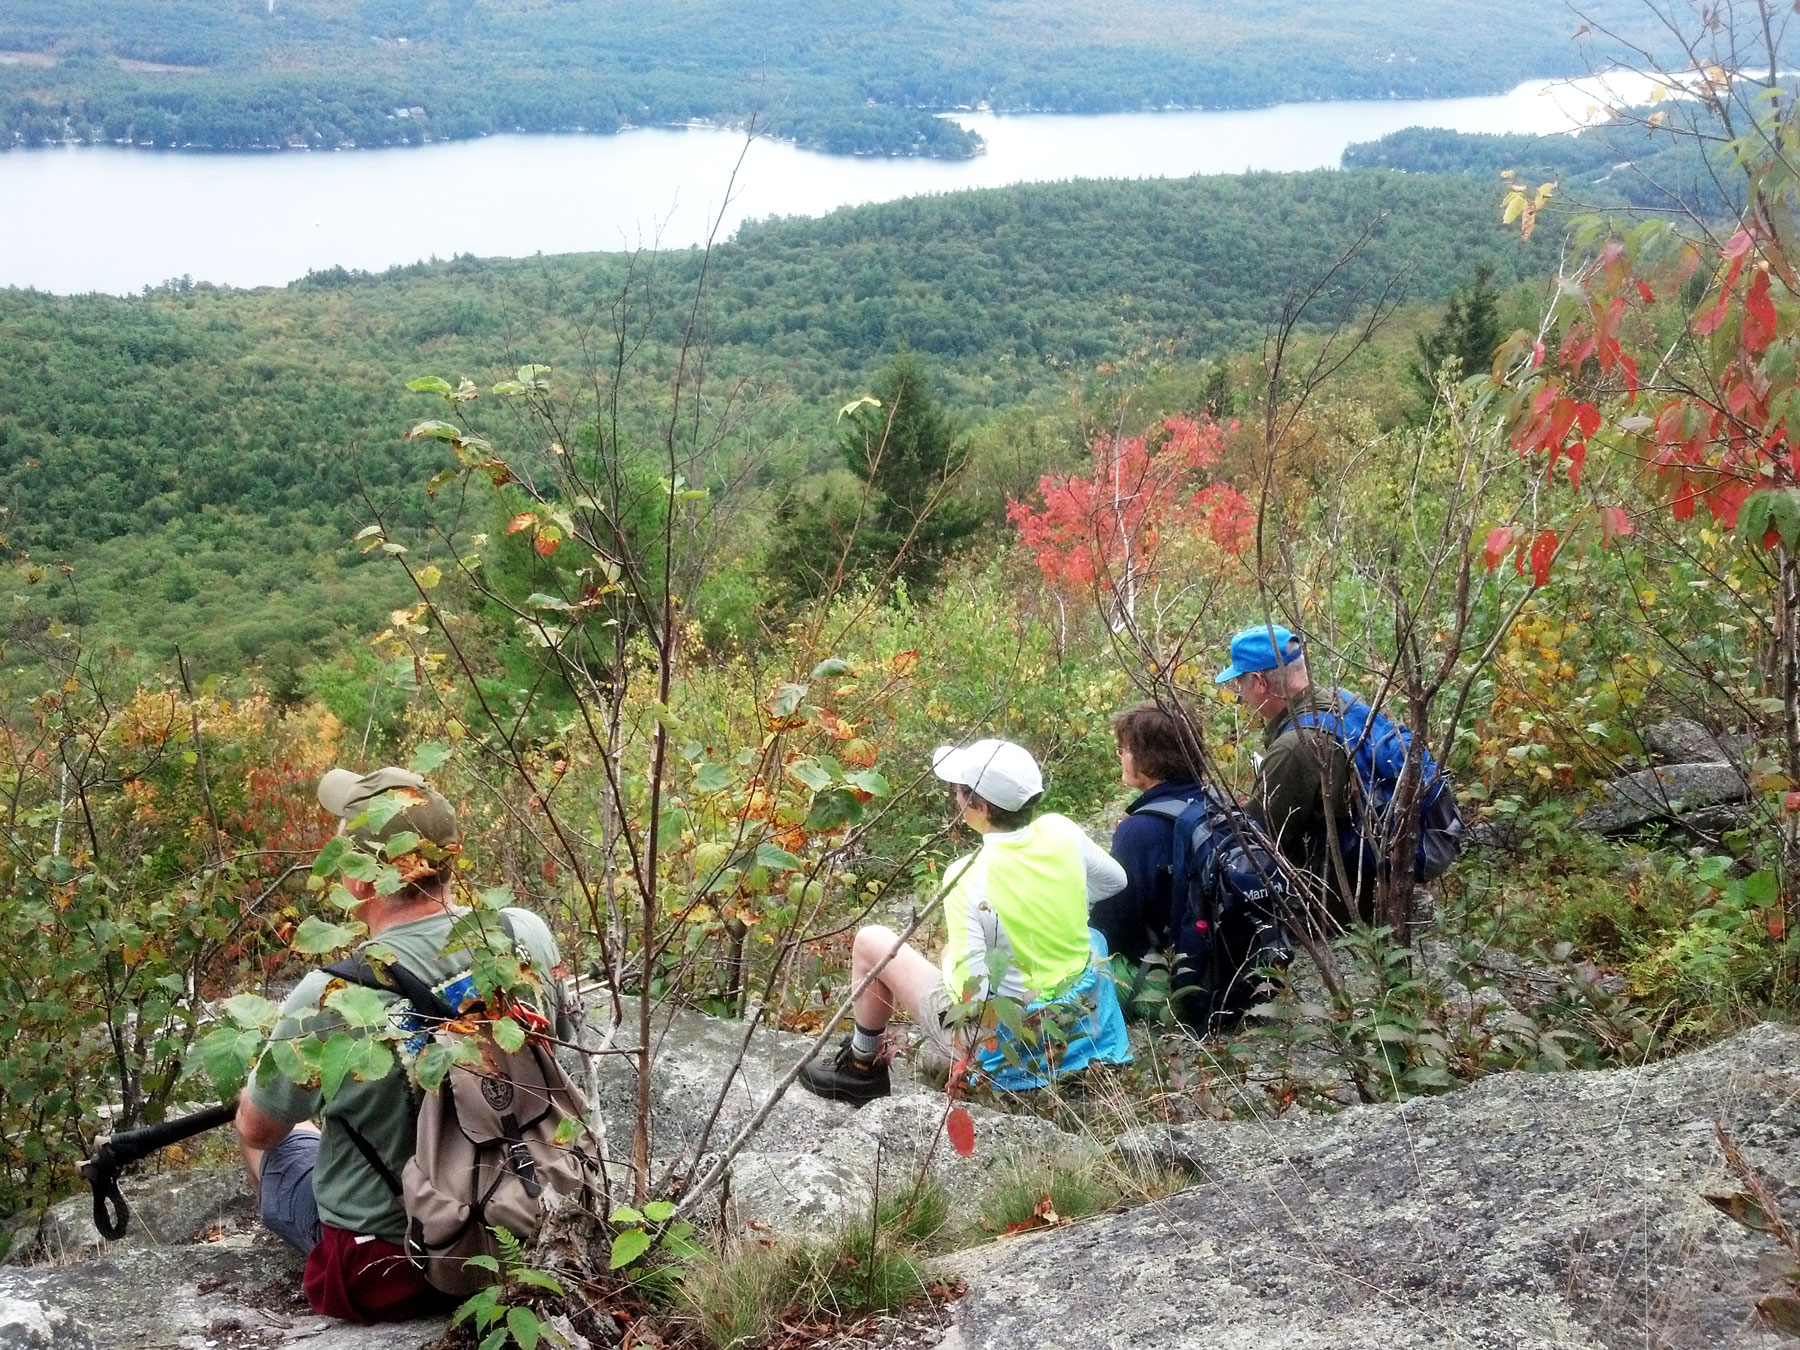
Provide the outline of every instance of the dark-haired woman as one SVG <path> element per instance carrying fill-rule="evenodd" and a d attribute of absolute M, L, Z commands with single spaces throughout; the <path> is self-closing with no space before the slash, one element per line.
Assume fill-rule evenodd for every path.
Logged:
<path fill-rule="evenodd" d="M 1165 799 L 1186 801 L 1201 797 L 1175 715 L 1155 702 L 1145 702 L 1118 713 L 1112 721 L 1123 783 L 1139 791 L 1114 834 L 1110 852 L 1126 873 L 1125 889 L 1097 903 L 1090 912 L 1089 923 L 1106 937 L 1111 953 L 1132 971 L 1169 943 L 1170 874 L 1175 854 L 1175 824 L 1167 816 L 1139 813 L 1146 804 Z M 1142 985 L 1141 972 L 1133 984 Z"/>

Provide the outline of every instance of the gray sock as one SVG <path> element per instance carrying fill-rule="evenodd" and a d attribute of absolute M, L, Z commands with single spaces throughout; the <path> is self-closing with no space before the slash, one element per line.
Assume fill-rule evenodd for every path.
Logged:
<path fill-rule="evenodd" d="M 869 1030 L 855 1024 L 851 1042 L 852 1055 L 857 1061 L 865 1063 L 873 1062 L 876 1057 L 885 1028 Z"/>

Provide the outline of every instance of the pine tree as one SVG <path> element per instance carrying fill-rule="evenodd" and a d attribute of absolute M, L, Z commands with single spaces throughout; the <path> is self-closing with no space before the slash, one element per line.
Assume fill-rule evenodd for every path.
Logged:
<path fill-rule="evenodd" d="M 1424 401 L 1418 415 L 1426 416 L 1437 401 L 1439 373 L 1450 358 L 1455 357 L 1464 377 L 1486 371 L 1501 337 L 1497 290 L 1492 283 L 1495 269 L 1491 263 L 1478 263 L 1471 281 L 1453 291 L 1442 320 L 1430 334 L 1416 338 L 1417 360 L 1408 367 L 1408 374 Z"/>
<path fill-rule="evenodd" d="M 789 602 L 824 595 L 835 581 L 871 578 L 903 581 L 912 590 L 930 589 L 953 551 L 980 527 L 980 509 L 953 496 L 954 487 L 968 464 L 969 447 L 931 393 L 925 370 L 910 352 L 901 352 L 877 380 L 872 399 L 844 412 L 838 446 L 841 460 L 862 485 L 856 491 L 829 490 L 818 497 L 790 502 L 778 515 L 778 542 L 768 562 L 769 574 Z"/>

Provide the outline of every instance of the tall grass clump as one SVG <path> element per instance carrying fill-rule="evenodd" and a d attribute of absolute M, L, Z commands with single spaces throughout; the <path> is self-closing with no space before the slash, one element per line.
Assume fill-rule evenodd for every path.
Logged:
<path fill-rule="evenodd" d="M 942 1236 L 948 1217 L 949 1198 L 939 1183 L 927 1179 L 911 1189 L 881 1200 L 873 1218 L 867 1211 L 851 1216 L 818 1240 L 794 1242 L 739 1241 L 684 1270 L 676 1299 L 678 1313 L 702 1343 L 716 1350 L 743 1350 L 769 1341 L 784 1323 L 841 1323 L 897 1308 L 929 1295 L 934 1276 L 920 1248 Z"/>

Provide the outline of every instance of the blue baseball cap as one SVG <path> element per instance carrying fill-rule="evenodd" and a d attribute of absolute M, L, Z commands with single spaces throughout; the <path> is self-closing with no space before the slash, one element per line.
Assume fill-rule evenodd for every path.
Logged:
<path fill-rule="evenodd" d="M 1215 684 L 1222 684 L 1246 674 L 1276 669 L 1297 660 L 1302 653 L 1301 645 L 1293 633 L 1284 627 L 1264 624 L 1245 629 L 1233 636 L 1230 643 L 1231 664 L 1215 677 Z"/>

